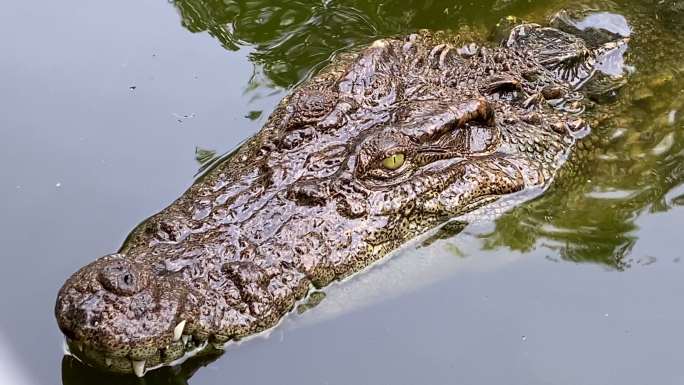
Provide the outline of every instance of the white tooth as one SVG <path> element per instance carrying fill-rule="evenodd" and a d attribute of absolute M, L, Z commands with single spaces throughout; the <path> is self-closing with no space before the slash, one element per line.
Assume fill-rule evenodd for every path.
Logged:
<path fill-rule="evenodd" d="M 173 341 L 177 341 L 181 339 L 182 335 L 186 322 L 186 320 L 182 320 L 174 329 L 174 336 Z"/>
<path fill-rule="evenodd" d="M 133 369 L 134 372 L 137 377 L 143 377 L 145 369 L 145 362 L 146 361 L 143 360 L 139 361 L 132 361 L 132 365 Z"/>
<path fill-rule="evenodd" d="M 213 346 L 216 350 L 224 350 L 224 345 L 219 343 L 214 343 Z"/>
<path fill-rule="evenodd" d="M 111 358 L 105 358 L 105 363 L 107 367 L 108 365 L 108 367 L 112 365 L 112 363 L 113 363 Z"/>
<path fill-rule="evenodd" d="M 182 342 L 184 346 L 189 342 L 190 336 L 191 335 L 182 335 Z"/>

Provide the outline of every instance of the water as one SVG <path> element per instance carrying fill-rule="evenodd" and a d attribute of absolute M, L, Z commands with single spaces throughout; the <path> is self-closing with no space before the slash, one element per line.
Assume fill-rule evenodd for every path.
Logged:
<path fill-rule="evenodd" d="M 8 3 L 0 13 L 0 238 L 3 265 L 0 286 L 0 384 L 222 384 L 235 383 L 372 384 L 684 384 L 681 294 L 684 290 L 681 236 L 684 225 L 684 97 L 682 90 L 684 7 L 681 2 L 582 2 L 586 6 L 621 14 L 629 19 L 635 33 L 627 59 L 636 72 L 614 106 L 592 116 L 600 151 L 579 151 L 581 170 L 538 199 L 491 223 L 472 224 L 456 236 L 402 251 L 388 262 L 348 282 L 330 288 L 320 305 L 302 314 L 290 317 L 266 338 L 255 338 L 230 348 L 222 357 L 208 357 L 151 373 L 144 380 L 103 374 L 62 356 L 62 339 L 52 314 L 56 292 L 67 276 L 94 258 L 116 250 L 132 227 L 182 194 L 199 168 L 195 155 L 227 151 L 257 131 L 279 99 L 338 50 L 366 43 L 375 38 L 425 28 L 441 29 L 461 25 L 476 34 L 487 34 L 501 17 L 512 14 L 539 21 L 565 5 L 563 1 L 335 1 L 159 1 Z"/>

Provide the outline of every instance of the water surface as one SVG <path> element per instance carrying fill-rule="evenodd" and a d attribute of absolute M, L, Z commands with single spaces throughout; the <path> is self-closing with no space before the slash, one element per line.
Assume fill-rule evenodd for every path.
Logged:
<path fill-rule="evenodd" d="M 301 315 L 291 316 L 268 336 L 230 347 L 225 354 L 150 373 L 142 382 L 130 376 L 111 376 L 85 367 L 62 355 L 62 338 L 51 313 L 58 288 L 71 273 L 98 256 L 113 252 L 137 223 L 170 203 L 190 185 L 198 168 L 197 149 L 226 152 L 257 131 L 280 98 L 339 51 L 380 38 L 424 28 L 451 29 L 487 37 L 501 17 L 512 15 L 539 22 L 570 3 L 562 1 L 346 1 L 206 0 L 86 2 L 69 1 L 39 3 L 9 2 L 0 13 L 0 112 L 0 240 L 3 264 L 0 288 L 0 384 L 200 384 L 289 383 L 314 384 L 684 384 L 682 295 L 684 291 L 681 238 L 684 223 L 684 54 L 684 6 L 681 2 L 585 1 L 578 6 L 626 16 L 634 33 L 626 59 L 632 70 L 629 84 L 592 114 L 595 149 L 579 148 L 579 171 L 569 174 L 541 198 L 509 212 L 498 220 L 470 225 L 457 235 L 405 249 L 367 273 L 329 289 L 321 304 Z"/>

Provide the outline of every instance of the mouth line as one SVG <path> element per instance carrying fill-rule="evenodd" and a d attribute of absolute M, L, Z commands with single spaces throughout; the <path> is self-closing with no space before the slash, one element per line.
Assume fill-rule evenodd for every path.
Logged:
<path fill-rule="evenodd" d="M 131 354 L 120 355 L 115 352 L 107 352 L 93 346 L 86 341 L 80 341 L 65 337 L 64 346 L 64 354 L 69 355 L 90 366 L 98 367 L 107 371 L 122 374 L 134 374 L 138 377 L 142 377 L 148 372 L 166 366 L 173 366 L 181 364 L 188 359 L 194 356 L 208 346 L 208 341 L 198 340 L 189 335 L 182 335 L 180 339 L 166 346 L 156 348 L 153 353 L 145 356 L 131 357 Z"/>
<path fill-rule="evenodd" d="M 148 371 L 163 366 L 174 365 L 192 356 L 193 352 L 201 350 L 206 346 L 207 342 L 196 338 L 188 334 L 184 334 L 186 323 L 186 319 L 177 323 L 172 332 L 173 334 L 170 340 L 165 338 L 151 346 L 125 346 L 118 349 L 109 349 L 105 346 L 98 345 L 96 341 L 85 339 L 77 339 L 65 335 L 64 353 L 72 356 L 81 362 L 113 372 L 120 373 L 132 373 L 141 378 Z"/>

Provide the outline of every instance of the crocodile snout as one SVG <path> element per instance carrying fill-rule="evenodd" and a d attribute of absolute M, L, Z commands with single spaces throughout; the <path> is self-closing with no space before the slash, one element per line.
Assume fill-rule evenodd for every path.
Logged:
<path fill-rule="evenodd" d="M 70 352 L 91 365 L 107 368 L 112 371 L 142 375 L 147 368 L 173 361 L 183 356 L 193 345 L 187 344 L 189 337 L 181 338 L 187 334 L 186 319 L 181 313 L 185 307 L 185 288 L 173 278 L 161 276 L 128 255 L 119 253 L 105 256 L 79 270 L 66 281 L 58 296 L 55 311 L 60 328 L 67 337 Z"/>

